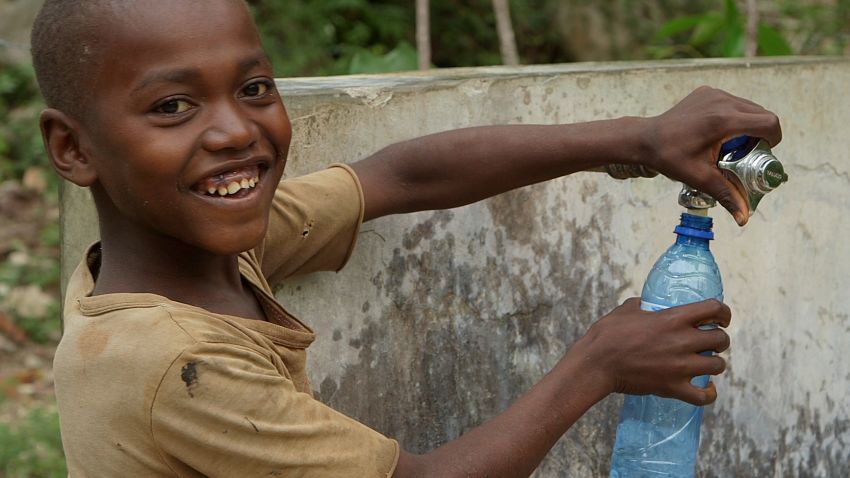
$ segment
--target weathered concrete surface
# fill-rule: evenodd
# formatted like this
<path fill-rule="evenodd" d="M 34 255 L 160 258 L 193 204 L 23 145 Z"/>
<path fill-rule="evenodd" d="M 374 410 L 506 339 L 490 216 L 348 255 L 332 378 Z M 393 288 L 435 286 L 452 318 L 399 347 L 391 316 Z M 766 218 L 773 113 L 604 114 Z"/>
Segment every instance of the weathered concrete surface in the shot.
<path fill-rule="evenodd" d="M 850 361 L 841 353 L 850 350 L 850 250 L 843 241 L 850 233 L 850 162 L 847 157 L 846 128 L 850 121 L 850 62 L 834 60 L 791 59 L 775 61 L 723 61 L 599 64 L 436 71 L 432 74 L 280 80 L 296 133 L 288 174 L 302 174 L 336 161 L 352 162 L 392 142 L 449 128 L 492 123 L 552 123 L 660 113 L 700 84 L 710 84 L 750 98 L 776 111 L 782 119 L 785 139 L 775 151 L 786 164 L 791 181 L 765 200 L 748 227 L 739 230 L 721 210 L 715 210 L 717 240 L 713 245 L 734 314 L 728 373 L 717 380 L 721 398 L 706 413 L 699 470 L 701 476 L 850 476 Z M 455 210 L 386 218 L 365 225 L 350 265 L 340 274 L 319 274 L 283 286 L 278 297 L 319 331 L 319 338 L 312 350 L 312 377 L 318 398 L 396 438 L 409 450 L 424 451 L 446 442 L 497 413 L 541 377 L 589 324 L 629 296 L 636 295 L 655 258 L 673 241 L 678 185 L 664 179 L 617 182 L 603 175 L 583 173 Z M 612 397 L 595 406 L 554 448 L 535 476 L 606 476 L 620 397 Z M 96 228 L 88 199 L 77 190 L 67 190 L 64 199 L 64 253 L 76 263 L 82 245 L 93 239 Z"/>

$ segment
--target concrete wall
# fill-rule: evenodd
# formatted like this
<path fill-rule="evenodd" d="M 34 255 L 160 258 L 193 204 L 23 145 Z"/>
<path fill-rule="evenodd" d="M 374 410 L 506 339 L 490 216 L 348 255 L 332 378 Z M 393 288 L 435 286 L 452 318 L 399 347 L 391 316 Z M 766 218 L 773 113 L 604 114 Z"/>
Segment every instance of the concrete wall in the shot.
<path fill-rule="evenodd" d="M 479 124 L 573 122 L 620 116 L 659 114 L 700 84 L 709 84 L 751 98 L 780 114 L 786 139 L 775 151 L 785 164 L 791 181 L 765 199 L 748 227 L 739 230 L 725 213 L 715 209 L 717 239 L 713 245 L 734 314 L 728 372 L 717 380 L 721 398 L 706 411 L 699 476 L 850 476 L 850 362 L 842 352 L 850 351 L 850 251 L 845 242 L 850 233 L 850 162 L 847 157 L 846 134 L 850 118 L 850 62 L 838 60 L 790 59 L 784 60 L 593 64 L 452 70 L 410 75 L 280 80 L 296 132 L 289 175 L 305 173 L 337 161 L 354 161 L 392 142 L 446 129 Z M 387 218 L 365 224 L 351 264 L 340 274 L 320 274 L 285 285 L 278 294 L 284 304 L 318 330 L 319 338 L 312 350 L 312 377 L 318 398 L 400 440 L 408 450 L 424 451 L 448 441 L 503 409 L 547 371 L 587 326 L 627 297 L 637 295 L 653 260 L 674 240 L 679 185 L 665 179 L 618 182 L 599 174 L 584 173 L 507 194 L 461 209 Z M 612 396 L 596 406 L 553 449 L 535 476 L 606 476 L 620 396 Z M 64 194 L 64 252 L 75 265 L 82 245 L 94 238 L 95 222 L 87 196 L 69 188 Z"/>

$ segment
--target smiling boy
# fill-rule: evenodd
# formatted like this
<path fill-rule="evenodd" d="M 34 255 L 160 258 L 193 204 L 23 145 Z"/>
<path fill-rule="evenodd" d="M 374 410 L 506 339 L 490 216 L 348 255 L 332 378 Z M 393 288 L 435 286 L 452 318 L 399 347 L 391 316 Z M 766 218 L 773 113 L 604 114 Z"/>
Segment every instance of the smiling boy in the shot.
<path fill-rule="evenodd" d="M 45 145 L 56 171 L 67 180 L 91 189 L 99 216 L 101 241 L 90 248 L 70 280 L 65 299 L 65 332 L 56 354 L 54 371 L 64 446 L 71 476 L 219 476 L 378 477 L 528 476 L 553 444 L 588 408 L 611 392 L 655 393 L 697 404 L 709 404 L 717 397 L 713 385 L 701 390 L 689 384 L 691 376 L 722 373 L 725 361 L 698 352 L 727 349 L 729 338 L 722 330 L 698 330 L 700 323 L 729 324 L 729 308 L 712 301 L 651 313 L 641 311 L 633 298 L 596 323 L 540 382 L 502 414 L 426 455 L 403 452 L 396 442 L 314 400 L 305 369 L 306 349 L 315 337 L 312 330 L 281 307 L 272 295 L 272 285 L 297 274 L 342 268 L 353 248 L 360 223 L 384 215 L 463 205 L 528 184 L 611 163 L 641 163 L 716 196 L 741 225 L 747 221 L 745 201 L 713 165 L 721 141 L 744 133 L 764 138 L 775 145 L 781 138 L 777 117 L 755 104 L 714 89 L 700 88 L 661 117 L 628 118 L 572 125 L 493 126 L 452 131 L 393 145 L 364 160 L 281 182 L 292 130 L 248 10 L 241 0 L 177 0 L 162 2 L 47 0 L 34 26 L 32 45 L 38 80 L 48 104 L 40 119 Z"/>

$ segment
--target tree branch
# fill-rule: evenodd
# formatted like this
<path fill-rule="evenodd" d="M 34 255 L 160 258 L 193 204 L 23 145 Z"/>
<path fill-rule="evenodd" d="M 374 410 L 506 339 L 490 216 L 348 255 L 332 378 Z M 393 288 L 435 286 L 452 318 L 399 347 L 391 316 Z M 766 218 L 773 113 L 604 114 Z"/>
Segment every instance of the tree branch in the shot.
<path fill-rule="evenodd" d="M 426 70 L 430 68 L 431 64 L 430 20 L 429 13 L 429 0 L 416 0 L 416 37 L 418 57 L 418 66 L 420 70 Z"/>
<path fill-rule="evenodd" d="M 517 46 L 511 20 L 509 5 L 507 0 L 492 0 L 495 15 L 497 24 L 497 28 L 503 64 L 513 66 L 519 64 L 519 60 Z"/>
<path fill-rule="evenodd" d="M 747 0 L 747 25 L 745 49 L 745 57 L 751 58 L 756 56 L 757 52 L 757 42 L 759 15 L 756 0 Z"/>

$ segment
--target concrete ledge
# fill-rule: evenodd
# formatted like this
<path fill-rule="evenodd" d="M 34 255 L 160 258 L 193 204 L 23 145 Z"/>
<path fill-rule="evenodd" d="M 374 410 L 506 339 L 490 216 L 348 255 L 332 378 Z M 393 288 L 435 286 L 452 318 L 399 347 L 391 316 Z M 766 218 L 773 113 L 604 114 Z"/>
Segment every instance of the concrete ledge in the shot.
<path fill-rule="evenodd" d="M 499 66 L 467 68 L 448 68 L 436 70 L 403 72 L 390 74 L 333 76 L 277 79 L 278 87 L 286 97 L 325 94 L 347 95 L 354 88 L 392 89 L 396 93 L 451 87 L 468 80 L 481 79 L 492 81 L 520 78 L 526 79 L 567 75 L 629 72 L 633 73 L 660 70 L 671 72 L 691 72 L 700 70 L 727 69 L 740 69 L 753 70 L 758 69 L 797 68 L 803 65 L 817 65 L 848 62 L 844 57 L 767 57 L 750 59 L 719 59 L 609 62 L 591 62 L 511 67 Z"/>

